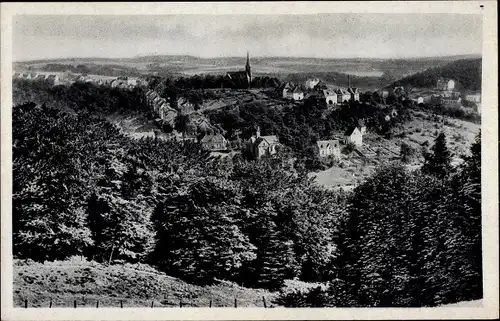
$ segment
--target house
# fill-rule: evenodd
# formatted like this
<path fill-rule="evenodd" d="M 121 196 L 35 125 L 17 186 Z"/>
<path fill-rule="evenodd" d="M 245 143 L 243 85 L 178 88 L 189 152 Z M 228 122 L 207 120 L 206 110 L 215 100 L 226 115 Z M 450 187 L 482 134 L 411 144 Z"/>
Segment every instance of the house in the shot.
<path fill-rule="evenodd" d="M 129 78 L 131 77 L 127 78 L 126 82 L 128 86 L 136 87 L 138 84 L 138 79 L 136 78 Z"/>
<path fill-rule="evenodd" d="M 324 89 L 322 91 L 323 97 L 325 100 L 327 105 L 331 106 L 336 105 L 337 105 L 338 102 L 337 95 L 334 90 Z"/>
<path fill-rule="evenodd" d="M 461 105 L 461 97 L 459 97 L 455 99 L 451 97 L 442 97 L 441 99 L 441 103 L 446 106 L 460 107 Z"/>
<path fill-rule="evenodd" d="M 250 138 L 249 142 L 250 152 L 258 159 L 264 156 L 268 156 L 272 155 L 276 153 L 280 145 L 278 137 L 273 135 L 269 136 L 260 136 L 260 127 L 257 127 L 256 134 Z"/>
<path fill-rule="evenodd" d="M 194 107 L 193 103 L 191 103 L 188 99 L 184 97 L 181 97 L 177 99 L 177 108 L 184 113 L 190 113 L 194 111 L 195 110 Z"/>
<path fill-rule="evenodd" d="M 381 97 L 385 99 L 386 98 L 389 96 L 389 91 L 385 90 L 384 89 L 381 93 Z"/>
<path fill-rule="evenodd" d="M 419 96 L 416 101 L 418 105 L 419 104 L 423 104 L 424 102 L 424 101 L 423 97 Z"/>
<path fill-rule="evenodd" d="M 436 89 L 443 91 L 453 91 L 455 87 L 455 81 L 451 79 L 440 78 L 437 80 Z"/>
<path fill-rule="evenodd" d="M 227 148 L 227 140 L 220 134 L 216 134 L 214 135 L 205 135 L 201 141 L 201 144 L 207 149 L 213 151 L 222 150 L 226 150 Z"/>
<path fill-rule="evenodd" d="M 33 80 L 41 82 L 44 82 L 45 80 L 45 75 L 41 74 L 38 74 Z"/>
<path fill-rule="evenodd" d="M 159 107 L 159 115 L 162 120 L 167 123 L 173 126 L 174 124 L 175 119 L 178 113 L 177 110 L 176 110 L 172 108 L 166 103 Z"/>
<path fill-rule="evenodd" d="M 292 91 L 292 99 L 296 101 L 303 100 L 304 98 L 304 92 L 298 87 L 300 86 L 296 86 Z"/>
<path fill-rule="evenodd" d="M 301 89 L 300 86 L 292 84 L 293 83 L 287 83 L 282 86 L 281 91 L 282 89 L 282 97 L 285 99 L 289 99 L 297 101 L 305 99 L 304 98 L 304 93 Z"/>
<path fill-rule="evenodd" d="M 51 74 L 46 77 L 46 81 L 50 84 L 54 86 L 60 84 L 60 80 L 58 75 Z"/>
<path fill-rule="evenodd" d="M 340 150 L 339 141 L 337 140 L 319 140 L 321 141 L 317 141 L 318 150 L 320 158 L 326 158 L 324 157 L 332 156 L 337 159 L 340 159 Z"/>
<path fill-rule="evenodd" d="M 357 146 L 362 146 L 362 138 L 363 134 L 362 134 L 360 129 L 356 126 L 353 126 L 348 128 L 344 134 L 344 142 L 345 144 L 354 143 L 356 147 Z"/>
<path fill-rule="evenodd" d="M 283 98 L 285 99 L 290 98 L 290 92 L 294 86 L 294 85 L 289 82 L 288 82 L 284 84 L 283 84 L 280 89 L 281 89 L 282 97 Z"/>
<path fill-rule="evenodd" d="M 358 88 L 350 87 L 348 89 L 349 94 L 350 92 L 351 98 L 355 101 L 359 101 L 360 97 Z"/>
<path fill-rule="evenodd" d="M 347 89 L 340 88 L 335 91 L 335 92 L 337 95 L 337 102 L 339 103 L 343 103 L 348 102 L 351 98 L 351 93 L 346 90 Z"/>
<path fill-rule="evenodd" d="M 477 93 L 473 94 L 467 94 L 464 99 L 470 102 L 479 103 L 481 102 L 481 94 Z"/>
<path fill-rule="evenodd" d="M 320 81 L 319 79 L 315 78 L 313 79 L 307 79 L 305 83 L 306 89 L 312 89 L 317 86 Z"/>

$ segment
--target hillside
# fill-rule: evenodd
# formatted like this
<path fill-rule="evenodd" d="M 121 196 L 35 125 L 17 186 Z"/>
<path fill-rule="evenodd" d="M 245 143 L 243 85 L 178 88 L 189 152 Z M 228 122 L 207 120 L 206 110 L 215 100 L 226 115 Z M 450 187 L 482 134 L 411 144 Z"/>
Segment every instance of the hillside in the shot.
<path fill-rule="evenodd" d="M 434 88 L 439 77 L 456 79 L 458 82 L 458 90 L 473 91 L 480 90 L 481 86 L 481 71 L 482 59 L 463 59 L 461 60 L 454 61 L 443 66 L 433 67 L 421 72 L 401 79 L 391 84 L 388 88 L 391 88 L 395 86 L 409 86 L 419 88 Z"/>
<path fill-rule="evenodd" d="M 208 307 L 212 299 L 212 307 L 233 307 L 235 297 L 239 307 L 263 307 L 263 295 L 269 305 L 275 294 L 263 289 L 248 289 L 231 282 L 221 281 L 214 285 L 204 287 L 190 284 L 160 272 L 145 264 L 120 264 L 108 266 L 87 260 L 82 260 L 78 257 L 74 257 L 70 260 L 39 263 L 21 260 L 14 260 L 14 306 L 24 306 L 24 300 L 28 300 L 29 307 L 48 307 L 52 299 L 53 307 L 73 307 L 75 299 L 78 307 L 95 307 L 99 300 L 99 307 L 119 307 L 121 300 L 124 307 L 150 307 L 153 301 L 154 307 L 178 307 L 181 300 L 184 307 Z"/>

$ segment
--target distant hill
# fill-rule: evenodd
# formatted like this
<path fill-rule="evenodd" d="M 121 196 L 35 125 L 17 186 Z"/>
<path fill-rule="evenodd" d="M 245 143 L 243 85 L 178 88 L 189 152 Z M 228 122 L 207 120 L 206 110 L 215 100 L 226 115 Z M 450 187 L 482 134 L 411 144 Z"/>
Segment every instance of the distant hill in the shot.
<path fill-rule="evenodd" d="M 294 57 L 253 57 L 250 51 L 250 59 L 253 75 L 258 76 L 265 76 L 276 77 L 286 81 L 294 81 L 301 82 L 310 77 L 318 77 L 324 81 L 342 86 L 347 85 L 347 74 L 351 75 L 352 85 L 369 90 L 380 88 L 397 80 L 436 67 L 442 67 L 456 61 L 480 60 L 479 56 L 451 56 L 391 59 L 347 58 L 316 58 Z M 79 65 L 84 65 L 92 73 L 112 76 L 149 74 L 154 73 L 164 76 L 191 76 L 197 74 L 224 74 L 229 71 L 243 69 L 247 57 L 223 57 L 205 58 L 186 55 L 154 55 L 149 56 L 111 59 L 107 58 L 73 58 L 38 60 L 19 62 L 14 62 L 13 67 L 16 71 L 31 70 L 29 71 L 44 70 L 57 71 L 75 68 Z"/>
<path fill-rule="evenodd" d="M 481 90 L 481 73 L 482 59 L 460 59 L 442 66 L 433 67 L 426 70 L 403 78 L 391 84 L 388 88 L 396 86 L 409 86 L 419 88 L 434 88 L 439 77 L 451 78 L 459 82 L 460 89 L 468 91 Z"/>

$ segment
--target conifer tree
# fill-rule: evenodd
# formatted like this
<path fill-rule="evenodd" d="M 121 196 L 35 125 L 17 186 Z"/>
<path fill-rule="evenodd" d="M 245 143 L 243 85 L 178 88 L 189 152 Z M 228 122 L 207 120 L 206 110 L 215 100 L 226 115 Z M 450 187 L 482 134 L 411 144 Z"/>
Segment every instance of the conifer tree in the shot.
<path fill-rule="evenodd" d="M 425 162 L 422 168 L 422 172 L 429 174 L 434 175 L 440 178 L 443 178 L 449 175 L 452 171 L 451 161 L 452 157 L 452 153 L 448 149 L 446 143 L 446 136 L 442 131 L 437 137 L 434 142 L 434 144 L 431 149 L 433 153 L 426 153 L 424 156 Z"/>

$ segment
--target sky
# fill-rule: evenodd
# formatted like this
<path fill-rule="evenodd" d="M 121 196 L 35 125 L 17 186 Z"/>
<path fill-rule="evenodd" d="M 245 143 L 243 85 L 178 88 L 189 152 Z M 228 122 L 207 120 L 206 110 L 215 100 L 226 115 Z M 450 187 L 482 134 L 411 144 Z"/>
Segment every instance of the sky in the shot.
<path fill-rule="evenodd" d="M 469 14 L 360 14 L 335 13 L 331 14 L 281 15 L 138 15 L 131 16 L 117 15 L 112 16 L 94 15 L 22 15 L 13 17 L 13 61 L 58 58 L 89 57 L 122 58 L 150 55 L 191 55 L 201 57 L 243 57 L 248 49 L 253 57 L 260 56 L 335 58 L 400 58 L 474 54 L 481 54 L 482 42 L 482 16 Z"/>

